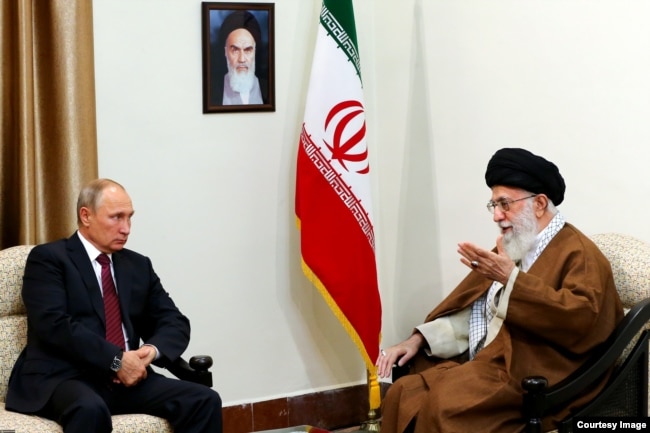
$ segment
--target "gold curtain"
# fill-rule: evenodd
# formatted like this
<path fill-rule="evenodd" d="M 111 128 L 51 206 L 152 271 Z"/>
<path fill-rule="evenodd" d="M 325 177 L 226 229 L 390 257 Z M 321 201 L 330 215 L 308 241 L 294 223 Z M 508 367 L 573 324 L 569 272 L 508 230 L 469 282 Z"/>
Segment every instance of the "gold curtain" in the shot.
<path fill-rule="evenodd" d="M 0 0 L 0 249 L 15 245 L 40 243 L 71 235 L 76 227 L 76 199 L 81 185 L 97 177 L 97 152 L 92 11 L 92 0 Z"/>

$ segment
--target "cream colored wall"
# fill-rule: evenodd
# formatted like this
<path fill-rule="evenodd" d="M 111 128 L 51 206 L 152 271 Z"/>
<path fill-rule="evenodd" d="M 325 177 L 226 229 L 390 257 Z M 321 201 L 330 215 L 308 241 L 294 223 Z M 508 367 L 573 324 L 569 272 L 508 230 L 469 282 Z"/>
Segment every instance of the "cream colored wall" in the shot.
<path fill-rule="evenodd" d="M 480 0 L 354 0 L 364 82 L 376 221 L 377 255 L 383 307 L 384 345 L 392 344 L 406 335 L 466 271 L 457 259 L 456 243 L 467 239 L 491 247 L 496 233 L 484 204 L 490 197 L 482 177 L 487 160 L 499 147 L 525 147 L 558 163 L 569 187 L 561 211 L 586 233 L 620 231 L 650 241 L 647 198 L 650 131 L 650 27 L 650 3 L 644 0 L 495 0 L 487 2 Z M 137 211 L 129 247 L 151 256 L 167 290 L 193 321 L 193 340 L 187 353 L 207 353 L 215 356 L 214 379 L 226 406 L 366 382 L 364 369 L 355 348 L 314 289 L 303 279 L 299 264 L 299 242 L 293 215 L 295 157 L 321 0 L 277 0 L 276 5 L 276 113 L 201 114 L 200 0 L 94 0 L 100 175 L 121 181 L 131 193 Z"/>

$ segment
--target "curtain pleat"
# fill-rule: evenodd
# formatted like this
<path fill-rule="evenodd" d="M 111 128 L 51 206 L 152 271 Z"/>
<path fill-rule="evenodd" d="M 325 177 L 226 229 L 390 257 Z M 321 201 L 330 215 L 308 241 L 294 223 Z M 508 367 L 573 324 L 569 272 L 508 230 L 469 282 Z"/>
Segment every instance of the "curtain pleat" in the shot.
<path fill-rule="evenodd" d="M 76 227 L 76 200 L 79 189 L 85 183 L 97 177 L 97 154 L 92 7 L 92 0 L 0 0 L 0 53 L 1 63 L 0 86 L 0 248 L 21 244 L 32 244 L 45 242 L 70 235 Z"/>

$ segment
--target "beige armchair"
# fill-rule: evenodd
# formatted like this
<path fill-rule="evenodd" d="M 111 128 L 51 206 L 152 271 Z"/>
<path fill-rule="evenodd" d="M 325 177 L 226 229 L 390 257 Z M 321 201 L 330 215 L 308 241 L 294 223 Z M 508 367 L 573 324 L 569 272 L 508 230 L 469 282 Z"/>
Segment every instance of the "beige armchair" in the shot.
<path fill-rule="evenodd" d="M 27 317 L 21 296 L 22 280 L 26 259 L 32 246 L 16 246 L 0 251 L 0 431 L 9 431 L 37 433 L 61 433 L 62 429 L 56 422 L 35 416 L 21 414 L 5 410 L 5 403 L 8 381 L 15 361 L 26 344 L 27 334 Z M 149 415 L 139 414 L 113 416 L 113 431 L 117 433 L 173 433 L 172 428 L 166 420 Z M 208 370 L 212 364 L 212 359 L 206 356 L 192 357 L 189 364 L 182 359 L 168 369 L 177 377 L 212 386 L 212 376 Z"/>

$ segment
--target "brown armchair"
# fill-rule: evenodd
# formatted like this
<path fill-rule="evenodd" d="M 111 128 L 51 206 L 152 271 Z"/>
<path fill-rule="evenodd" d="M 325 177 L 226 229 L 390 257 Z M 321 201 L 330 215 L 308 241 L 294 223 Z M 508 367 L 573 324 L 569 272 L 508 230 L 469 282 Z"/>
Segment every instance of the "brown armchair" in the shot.
<path fill-rule="evenodd" d="M 23 273 L 27 257 L 32 246 L 23 245 L 0 250 L 0 431 L 24 431 L 34 433 L 61 433 L 62 429 L 56 422 L 35 416 L 12 412 L 5 409 L 5 401 L 9 377 L 15 361 L 26 344 L 27 336 L 27 318 L 21 295 Z M 166 420 L 149 415 L 139 414 L 113 415 L 113 431 L 117 433 L 173 433 L 172 427 Z M 181 359 L 165 368 L 180 379 L 212 386 L 212 373 L 208 370 L 212 365 L 212 358 L 208 356 L 194 356 L 188 361 Z"/>
<path fill-rule="evenodd" d="M 537 376 L 525 377 L 521 383 L 525 391 L 523 398 L 523 412 L 526 422 L 526 433 L 542 433 L 541 419 L 556 407 L 576 398 L 596 380 L 614 366 L 614 371 L 607 385 L 595 399 L 579 411 L 571 415 L 557 426 L 557 432 L 572 432 L 574 418 L 590 416 L 633 417 L 646 417 L 648 413 L 648 376 L 649 368 L 648 359 L 649 341 L 648 324 L 650 317 L 650 245 L 627 235 L 611 233 L 595 235 L 591 237 L 611 263 L 617 289 L 627 314 L 608 340 L 583 367 L 561 382 L 549 388 L 545 378 Z"/>

